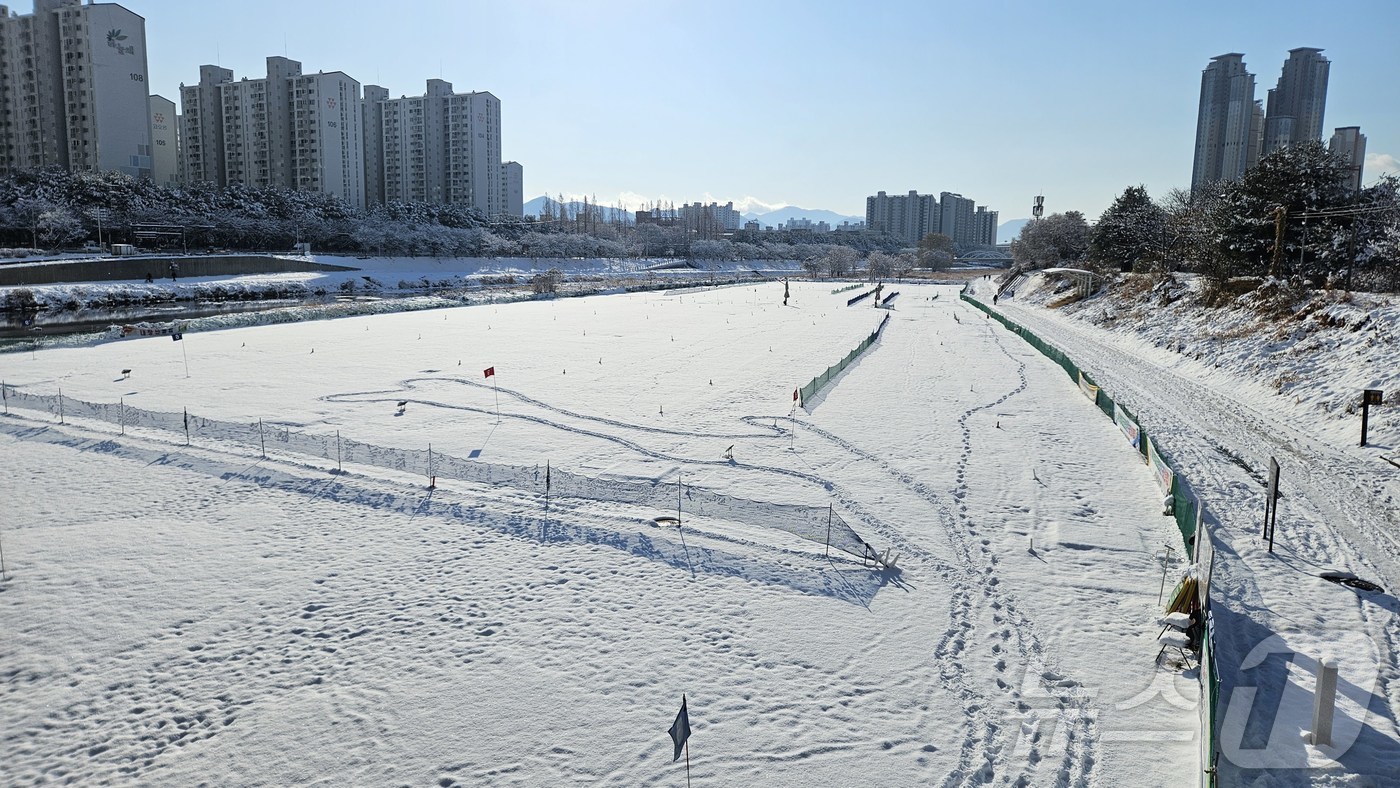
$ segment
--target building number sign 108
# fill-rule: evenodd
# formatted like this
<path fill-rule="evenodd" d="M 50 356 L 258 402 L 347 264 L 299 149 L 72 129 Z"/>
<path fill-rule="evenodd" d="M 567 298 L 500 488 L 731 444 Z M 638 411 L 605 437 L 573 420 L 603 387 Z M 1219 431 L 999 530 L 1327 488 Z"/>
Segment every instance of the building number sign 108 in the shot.
<path fill-rule="evenodd" d="M 129 75 L 131 80 L 134 81 L 144 83 L 145 81 L 145 75 L 140 73 L 132 72 Z"/>

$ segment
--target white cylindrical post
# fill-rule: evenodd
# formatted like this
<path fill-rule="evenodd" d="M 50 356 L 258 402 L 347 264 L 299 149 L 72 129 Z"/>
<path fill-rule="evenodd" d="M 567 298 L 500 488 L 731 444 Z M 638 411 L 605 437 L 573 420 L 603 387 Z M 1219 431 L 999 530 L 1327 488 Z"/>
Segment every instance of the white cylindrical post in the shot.
<path fill-rule="evenodd" d="M 1315 692 L 1315 702 L 1312 729 L 1309 739 L 1314 746 L 1331 746 L 1331 740 L 1338 672 L 1338 666 L 1336 658 L 1327 658 L 1320 661 Z"/>

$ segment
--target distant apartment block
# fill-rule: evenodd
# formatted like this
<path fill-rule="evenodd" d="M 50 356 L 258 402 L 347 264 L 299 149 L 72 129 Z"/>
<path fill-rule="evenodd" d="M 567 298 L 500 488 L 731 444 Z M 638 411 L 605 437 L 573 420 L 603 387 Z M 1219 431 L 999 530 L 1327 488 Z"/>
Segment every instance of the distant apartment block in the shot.
<path fill-rule="evenodd" d="M 1347 174 L 1344 182 L 1350 191 L 1355 192 L 1360 190 L 1362 181 L 1366 146 L 1366 136 L 1361 133 L 1358 126 L 1336 128 L 1329 144 L 1329 151 L 1343 160 L 1347 168 Z"/>
<path fill-rule="evenodd" d="M 867 224 L 863 221 L 857 222 L 843 221 L 841 224 L 834 227 L 832 231 L 841 232 L 864 232 L 867 228 Z"/>
<path fill-rule="evenodd" d="M 1255 76 L 1248 72 L 1241 53 L 1228 53 L 1213 58 L 1202 74 L 1191 188 L 1192 193 L 1197 193 L 1208 184 L 1220 181 L 1238 181 L 1256 164 L 1260 154 L 1264 121 L 1262 106 L 1255 99 Z"/>
<path fill-rule="evenodd" d="M 742 215 L 729 201 L 724 207 L 713 202 L 708 205 L 697 202 L 693 204 L 683 204 L 679 210 L 680 219 L 686 228 L 703 238 L 717 238 L 725 232 L 741 229 Z"/>
<path fill-rule="evenodd" d="M 1322 137 L 1330 63 L 1318 48 L 1294 48 L 1285 62 L 1276 87 L 1268 92 L 1262 155 L 1266 155 L 1290 144 L 1306 141 L 1319 141 Z"/>
<path fill-rule="evenodd" d="M 504 199 L 504 213 L 509 216 L 523 217 L 524 192 L 523 185 L 523 166 L 516 162 L 510 161 L 501 164 Z"/>
<path fill-rule="evenodd" d="M 871 232 L 892 235 L 902 239 L 912 247 L 926 234 L 940 232 L 941 215 L 939 200 L 932 195 L 921 195 L 912 189 L 905 195 L 888 195 L 883 191 L 866 198 L 866 226 Z"/>
<path fill-rule="evenodd" d="M 787 231 L 794 231 L 820 233 L 827 233 L 832 231 L 831 225 L 827 222 L 823 221 L 814 222 L 804 217 L 795 217 L 780 226 L 780 229 Z"/>
<path fill-rule="evenodd" d="M 427 92 L 422 96 L 378 100 L 372 115 L 381 122 L 378 131 L 382 147 L 383 201 L 415 201 L 472 206 L 490 217 L 507 213 L 501 156 L 501 115 L 499 99 L 488 92 L 453 93 L 452 84 L 435 78 L 427 81 Z M 374 85 L 366 89 L 377 97 L 383 89 Z"/>
<path fill-rule="evenodd" d="M 75 170 L 121 171 L 134 177 L 152 177 L 152 157 L 144 18 L 115 3 L 82 4 L 80 0 L 35 0 L 33 14 L 12 15 L 8 7 L 0 4 L 0 172 L 54 166 Z"/>
<path fill-rule="evenodd" d="M 163 186 L 171 186 L 179 184 L 182 178 L 177 130 L 178 120 L 175 102 L 158 95 L 151 95 L 149 99 L 150 120 L 152 136 L 152 170 L 151 179 L 156 183 Z"/>
<path fill-rule="evenodd" d="M 995 246 L 997 242 L 998 220 L 999 212 L 987 210 L 986 206 L 977 206 L 973 219 L 972 243 L 977 245 L 990 246 Z"/>
<path fill-rule="evenodd" d="M 975 227 L 974 223 L 975 201 L 964 197 L 960 194 L 945 192 L 940 193 L 940 215 L 939 232 L 959 244 L 974 244 Z"/>

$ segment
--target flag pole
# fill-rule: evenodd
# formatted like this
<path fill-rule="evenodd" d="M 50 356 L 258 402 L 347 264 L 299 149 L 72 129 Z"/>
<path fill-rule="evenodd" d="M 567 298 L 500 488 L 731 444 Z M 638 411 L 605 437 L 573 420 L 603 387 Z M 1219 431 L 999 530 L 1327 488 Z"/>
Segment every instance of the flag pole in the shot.
<path fill-rule="evenodd" d="M 686 766 L 687 774 L 687 788 L 690 788 L 691 783 L 690 778 L 690 767 L 688 751 L 688 737 L 685 743 Z"/>
<path fill-rule="evenodd" d="M 499 402 L 498 385 L 495 374 L 492 375 L 493 385 L 493 391 L 495 394 L 495 400 L 498 419 L 498 423 L 500 419 Z"/>

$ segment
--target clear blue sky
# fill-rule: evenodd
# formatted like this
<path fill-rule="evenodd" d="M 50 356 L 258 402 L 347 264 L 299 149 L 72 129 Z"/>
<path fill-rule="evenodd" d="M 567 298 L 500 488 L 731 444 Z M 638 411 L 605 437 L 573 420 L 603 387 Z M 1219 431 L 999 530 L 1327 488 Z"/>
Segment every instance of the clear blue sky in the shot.
<path fill-rule="evenodd" d="M 999 211 L 1003 221 L 1028 215 L 1032 195 L 1044 191 L 1048 211 L 1076 209 L 1095 217 L 1128 185 L 1145 184 L 1154 196 L 1189 183 L 1200 73 L 1212 56 L 1238 50 L 1257 77 L 1257 99 L 1275 84 L 1290 47 L 1322 47 L 1332 62 L 1325 126 L 1358 125 L 1369 138 L 1367 180 L 1400 155 L 1400 1 L 1354 0 L 1335 6 L 1301 2 L 1091 2 L 1085 1 L 831 2 L 588 0 L 403 0 L 391 3 L 323 0 L 244 0 L 230 4 L 168 0 L 127 0 L 123 4 L 146 17 L 152 90 L 178 101 L 178 84 L 196 82 L 200 63 L 219 63 L 241 76 L 262 76 L 265 56 L 287 54 L 308 70 L 343 71 L 364 84 L 382 84 L 395 96 L 422 94 L 425 79 L 441 76 L 460 90 L 489 90 L 502 100 L 504 157 L 523 163 L 526 199 L 542 194 L 596 195 L 600 201 L 750 199 L 862 215 L 867 194 L 955 191 Z"/>

